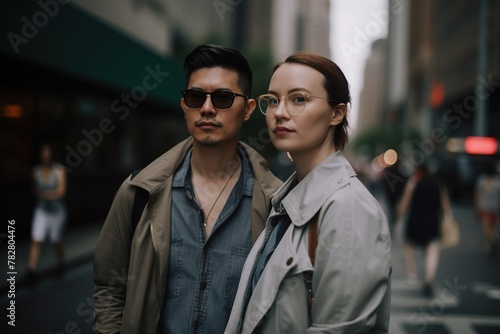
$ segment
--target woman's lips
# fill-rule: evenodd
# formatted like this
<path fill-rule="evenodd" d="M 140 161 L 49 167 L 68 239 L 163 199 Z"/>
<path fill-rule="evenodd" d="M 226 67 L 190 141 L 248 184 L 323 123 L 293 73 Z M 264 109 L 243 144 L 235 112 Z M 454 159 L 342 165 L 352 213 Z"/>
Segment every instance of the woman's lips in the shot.
<path fill-rule="evenodd" d="M 273 133 L 277 135 L 285 135 L 289 133 L 294 132 L 292 130 L 286 127 L 282 126 L 278 126 L 273 129 Z"/>

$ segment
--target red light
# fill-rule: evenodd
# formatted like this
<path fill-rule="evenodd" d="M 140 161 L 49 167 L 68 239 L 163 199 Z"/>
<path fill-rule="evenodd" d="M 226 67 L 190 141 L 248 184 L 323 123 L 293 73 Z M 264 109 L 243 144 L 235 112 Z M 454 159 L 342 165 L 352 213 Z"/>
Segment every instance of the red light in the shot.
<path fill-rule="evenodd" d="M 13 105 L 6 105 L 2 107 L 1 112 L 1 116 L 4 117 L 14 119 L 18 119 L 22 118 L 23 114 L 23 108 L 19 105 L 11 104 Z"/>
<path fill-rule="evenodd" d="M 464 146 L 467 153 L 471 154 L 475 154 L 492 155 L 497 153 L 498 147 L 498 143 L 496 139 L 492 137 L 477 137 L 471 136 L 465 138 Z"/>
<path fill-rule="evenodd" d="M 440 82 L 436 81 L 431 85 L 429 100 L 430 104 L 433 108 L 437 108 L 441 106 L 444 100 L 444 88 L 442 84 Z"/>

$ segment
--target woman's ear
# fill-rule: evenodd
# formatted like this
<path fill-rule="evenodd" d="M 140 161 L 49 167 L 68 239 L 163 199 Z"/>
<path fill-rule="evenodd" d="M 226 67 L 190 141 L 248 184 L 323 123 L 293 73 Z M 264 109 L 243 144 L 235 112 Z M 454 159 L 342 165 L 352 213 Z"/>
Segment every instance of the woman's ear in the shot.
<path fill-rule="evenodd" d="M 345 117 L 347 112 L 347 108 L 346 104 L 342 103 L 339 104 L 333 107 L 333 111 L 334 113 L 330 123 L 330 125 L 335 126 L 341 123 L 344 118 Z"/>

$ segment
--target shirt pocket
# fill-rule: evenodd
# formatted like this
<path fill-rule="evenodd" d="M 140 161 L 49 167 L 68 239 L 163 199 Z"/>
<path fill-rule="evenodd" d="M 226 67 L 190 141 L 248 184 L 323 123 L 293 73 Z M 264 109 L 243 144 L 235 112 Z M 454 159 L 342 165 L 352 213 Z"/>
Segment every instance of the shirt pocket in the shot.
<path fill-rule="evenodd" d="M 231 246 L 231 252 L 230 257 L 227 268 L 227 275 L 225 284 L 224 295 L 224 306 L 227 310 L 231 309 L 235 298 L 239 282 L 245 261 L 250 251 L 250 247 L 235 246 Z"/>
<path fill-rule="evenodd" d="M 180 289 L 182 277 L 182 266 L 183 246 L 183 239 L 179 238 L 176 238 L 171 241 L 170 250 L 169 274 L 169 278 L 167 281 L 167 285 L 166 298 L 169 299 L 178 297 Z"/>

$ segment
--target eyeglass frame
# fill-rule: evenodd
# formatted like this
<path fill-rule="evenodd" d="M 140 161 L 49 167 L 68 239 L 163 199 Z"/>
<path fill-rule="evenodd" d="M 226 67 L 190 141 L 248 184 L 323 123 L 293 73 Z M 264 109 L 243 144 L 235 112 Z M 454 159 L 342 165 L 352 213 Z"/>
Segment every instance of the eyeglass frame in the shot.
<path fill-rule="evenodd" d="M 257 103 L 259 107 L 259 109 L 263 115 L 268 115 L 262 109 L 260 103 L 261 99 L 262 99 L 267 96 L 271 96 L 277 99 L 278 101 L 285 100 L 285 108 L 287 112 L 291 115 L 298 115 L 302 113 L 305 109 L 306 102 L 308 102 L 307 99 L 312 98 L 318 98 L 324 100 L 328 102 L 334 102 L 334 100 L 330 100 L 327 98 L 296 92 L 292 92 L 284 96 L 277 96 L 269 93 L 260 95 L 257 99 Z M 287 108 L 287 104 L 286 100 L 289 96 L 294 94 L 302 96 L 306 98 L 306 101 L 304 102 L 303 109 L 298 113 L 291 113 Z M 279 106 L 279 102 L 276 107 L 277 109 Z M 340 103 L 336 105 L 342 105 L 342 103 Z"/>
<path fill-rule="evenodd" d="M 203 105 L 206 101 L 207 95 L 210 95 L 210 100 L 213 106 L 218 109 L 228 109 L 232 107 L 234 103 L 236 97 L 244 97 L 248 101 L 249 97 L 243 94 L 236 93 L 232 91 L 225 89 L 218 89 L 211 92 L 207 92 L 202 90 L 196 89 L 185 89 L 187 90 L 182 90 L 181 93 L 183 96 L 186 106 L 193 109 L 202 107 Z M 185 98 L 185 94 L 190 91 L 199 92 L 205 94 L 205 98 L 202 103 L 198 106 L 191 106 L 187 104 Z M 219 92 L 227 93 L 233 96 L 231 103 L 228 107 L 218 107 L 214 102 L 213 97 L 213 93 L 216 93 Z"/>

